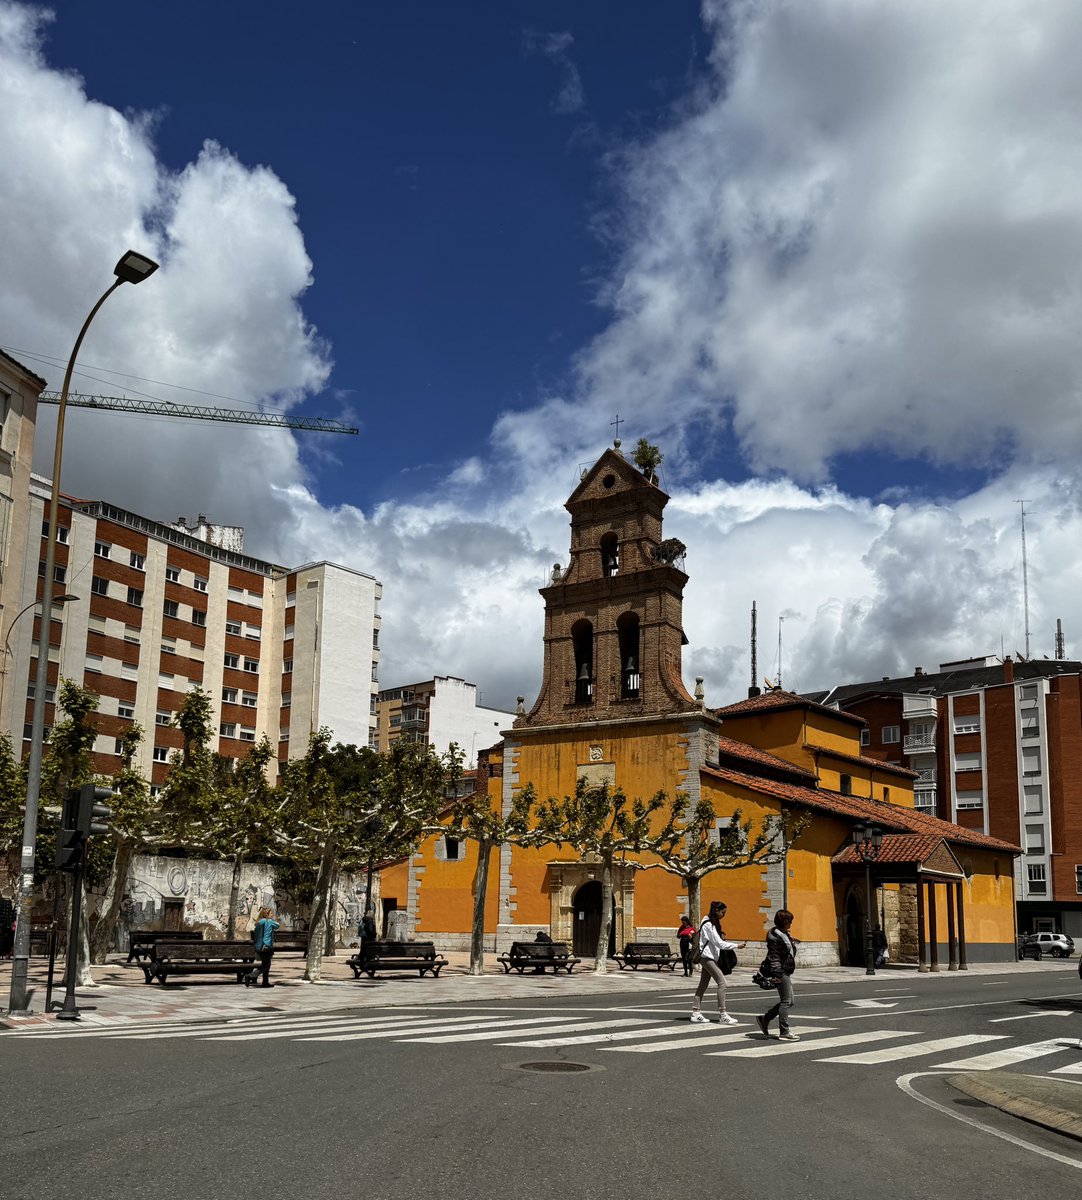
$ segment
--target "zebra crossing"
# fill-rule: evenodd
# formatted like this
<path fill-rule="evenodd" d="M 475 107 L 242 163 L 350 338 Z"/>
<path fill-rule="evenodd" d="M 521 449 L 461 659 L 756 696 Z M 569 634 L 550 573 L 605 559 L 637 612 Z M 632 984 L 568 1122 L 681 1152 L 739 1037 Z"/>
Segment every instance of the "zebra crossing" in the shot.
<path fill-rule="evenodd" d="M 530 1012 L 521 1009 L 460 1011 L 402 1009 L 364 1016 L 355 1013 L 247 1015 L 198 1023 L 164 1022 L 141 1028 L 110 1026 L 78 1028 L 56 1026 L 22 1031 L 15 1036 L 61 1041 L 72 1037 L 110 1041 L 180 1041 L 230 1044 L 279 1040 L 305 1044 L 363 1043 L 377 1040 L 429 1048 L 478 1043 L 523 1050 L 588 1048 L 606 1054 L 669 1054 L 695 1050 L 707 1057 L 739 1060 L 799 1056 L 828 1064 L 868 1067 L 922 1059 L 922 1070 L 983 1071 L 1034 1066 L 1051 1075 L 1082 1075 L 1082 1048 L 1076 1035 L 1022 1042 L 998 1025 L 996 1031 L 930 1038 L 915 1029 L 842 1026 L 811 1017 L 792 1022 L 800 1041 L 786 1042 L 763 1038 L 752 1020 L 744 1014 L 737 1025 L 693 1024 L 664 1013 L 607 1009 Z"/>

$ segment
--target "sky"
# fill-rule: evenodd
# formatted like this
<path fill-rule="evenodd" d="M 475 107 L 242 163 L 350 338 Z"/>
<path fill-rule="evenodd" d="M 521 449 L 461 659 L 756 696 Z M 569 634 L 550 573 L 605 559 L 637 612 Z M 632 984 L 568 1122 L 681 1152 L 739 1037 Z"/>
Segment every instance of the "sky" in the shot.
<path fill-rule="evenodd" d="M 708 705 L 731 703 L 747 693 L 751 602 L 759 611 L 759 674 L 801 691 L 933 668 L 959 658 L 1026 651 L 1019 500 L 1025 500 L 1032 657 L 1053 656 L 1056 618 L 1062 618 L 1070 658 L 1082 652 L 1082 395 L 1082 140 L 1081 8 L 1065 0 L 686 0 L 291 3 L 281 0 L 0 3 L 0 345 L 58 389 L 76 330 L 129 245 L 163 263 L 144 285 L 121 288 L 97 317 L 80 353 L 76 390 L 338 417 L 360 428 L 355 437 L 71 411 L 66 434 L 62 489 L 169 521 L 182 514 L 245 526 L 247 552 L 290 566 L 330 558 L 383 581 L 382 687 L 453 674 L 479 684 L 482 702 L 500 708 L 537 695 L 542 654 L 542 585 L 570 547 L 565 499 L 619 430 L 627 450 L 642 436 L 661 447 L 667 533 L 687 544 L 685 681 L 703 676 Z M 53 410 L 41 412 L 35 466 L 51 469 Z"/>

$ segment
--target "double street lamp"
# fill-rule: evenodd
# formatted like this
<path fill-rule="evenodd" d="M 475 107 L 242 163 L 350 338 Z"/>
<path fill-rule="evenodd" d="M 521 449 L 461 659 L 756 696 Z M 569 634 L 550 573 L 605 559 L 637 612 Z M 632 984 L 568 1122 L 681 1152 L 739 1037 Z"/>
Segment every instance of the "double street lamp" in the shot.
<path fill-rule="evenodd" d="M 115 279 L 93 306 L 82 325 L 67 365 L 58 407 L 40 630 L 27 782 L 27 793 L 17 897 L 17 910 L 9 1004 L 11 1014 L 25 1014 L 29 1008 L 28 975 L 33 882 L 42 766 L 50 637 L 54 603 L 53 589 L 57 538 L 64 425 L 70 382 L 78 353 L 91 322 L 108 297 L 124 283 L 138 284 L 158 270 L 158 263 L 129 249 L 114 267 Z M 69 954 L 77 951 L 69 946 Z"/>
<path fill-rule="evenodd" d="M 875 824 L 855 826 L 852 832 L 852 842 L 865 867 L 865 953 L 866 975 L 875 975 L 875 952 L 872 921 L 872 914 L 875 908 L 871 880 L 871 865 L 878 857 L 883 838 L 883 831 Z"/>

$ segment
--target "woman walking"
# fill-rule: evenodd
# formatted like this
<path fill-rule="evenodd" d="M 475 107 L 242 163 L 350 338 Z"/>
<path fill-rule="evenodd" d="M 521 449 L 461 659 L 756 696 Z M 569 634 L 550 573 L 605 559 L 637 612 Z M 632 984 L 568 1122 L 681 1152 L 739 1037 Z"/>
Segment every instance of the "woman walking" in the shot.
<path fill-rule="evenodd" d="M 273 919 L 272 909 L 263 906 L 253 930 L 253 938 L 254 946 L 261 964 L 244 977 L 245 986 L 254 986 L 262 973 L 262 988 L 275 986 L 269 982 L 269 973 L 274 951 L 274 933 L 279 927 L 279 923 Z"/>
<path fill-rule="evenodd" d="M 774 980 L 778 993 L 778 1002 L 756 1020 L 765 1037 L 769 1037 L 769 1024 L 776 1015 L 779 1020 L 779 1039 L 786 1041 L 800 1041 L 799 1036 L 791 1032 L 788 1018 L 793 1002 L 793 990 L 791 977 L 795 970 L 795 961 L 798 942 L 792 936 L 790 932 L 794 917 L 790 911 L 782 909 L 775 913 L 774 926 L 767 935 L 767 956 L 762 969 L 763 974 Z"/>
<path fill-rule="evenodd" d="M 712 982 L 716 985 L 719 1023 L 730 1025 L 739 1023 L 726 1011 L 726 980 L 721 964 L 724 951 L 734 952 L 745 947 L 746 943 L 735 943 L 725 940 L 721 925 L 721 921 L 727 910 L 727 906 L 719 900 L 713 900 L 710 905 L 708 916 L 700 923 L 699 942 L 701 975 L 694 997 L 691 1021 L 699 1023 L 706 1022 L 707 1018 L 701 1011 L 702 997 Z"/>
<path fill-rule="evenodd" d="M 680 925 L 677 931 L 684 977 L 691 977 L 693 970 L 691 955 L 692 940 L 696 932 L 687 915 L 682 915 L 680 919 Z"/>

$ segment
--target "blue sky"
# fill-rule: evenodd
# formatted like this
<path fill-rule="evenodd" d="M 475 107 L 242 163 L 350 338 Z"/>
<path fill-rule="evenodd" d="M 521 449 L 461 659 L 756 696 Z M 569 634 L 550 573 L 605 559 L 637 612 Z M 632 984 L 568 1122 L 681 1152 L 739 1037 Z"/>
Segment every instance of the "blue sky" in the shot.
<path fill-rule="evenodd" d="M 693 2 L 360 4 L 61 2 L 49 8 L 0 0 L 0 344 L 57 384 L 73 333 L 128 243 L 162 258 L 157 277 L 112 299 L 85 344 L 78 387 L 193 400 L 201 395 L 351 418 L 362 430 L 353 440 L 76 414 L 67 439 L 64 486 L 164 519 L 199 512 L 247 527 L 247 549 L 280 562 L 338 559 L 384 580 L 384 685 L 448 672 L 476 681 L 492 705 L 536 692 L 543 611 L 536 590 L 568 549 L 564 498 L 608 442 L 617 411 L 628 443 L 644 435 L 663 447 L 668 531 L 689 545 L 685 677 L 704 676 L 710 703 L 731 702 L 748 687 L 747 612 L 758 601 L 764 673 L 774 674 L 777 621 L 785 616 L 784 683 L 806 690 L 1023 645 L 1017 498 L 1028 499 L 1033 653 L 1051 653 L 1055 618 L 1079 629 L 1080 449 L 1081 183 L 1082 86 L 1070 48 L 1080 43 L 1082 17 L 1071 4 L 952 0 L 712 0 Z M 42 419 L 38 463 L 49 463 L 50 421 Z"/>

